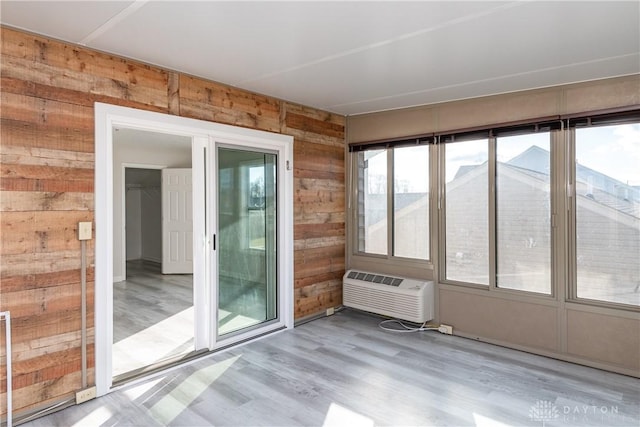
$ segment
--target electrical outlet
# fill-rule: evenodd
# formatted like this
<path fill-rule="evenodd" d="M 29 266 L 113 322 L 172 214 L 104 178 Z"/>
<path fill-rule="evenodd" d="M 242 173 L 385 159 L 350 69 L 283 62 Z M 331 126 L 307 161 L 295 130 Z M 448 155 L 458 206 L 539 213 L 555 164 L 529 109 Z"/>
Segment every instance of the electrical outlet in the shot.
<path fill-rule="evenodd" d="M 327 316 L 330 316 L 334 314 L 335 312 L 335 311 L 334 307 L 329 307 L 331 308 L 327 308 L 326 313 Z"/>
<path fill-rule="evenodd" d="M 452 335 L 453 331 L 453 327 L 448 325 L 441 324 L 438 328 L 438 331 L 444 334 Z"/>
<path fill-rule="evenodd" d="M 79 404 L 95 398 L 96 398 L 97 391 L 95 386 L 94 386 L 76 392 L 76 404 Z"/>

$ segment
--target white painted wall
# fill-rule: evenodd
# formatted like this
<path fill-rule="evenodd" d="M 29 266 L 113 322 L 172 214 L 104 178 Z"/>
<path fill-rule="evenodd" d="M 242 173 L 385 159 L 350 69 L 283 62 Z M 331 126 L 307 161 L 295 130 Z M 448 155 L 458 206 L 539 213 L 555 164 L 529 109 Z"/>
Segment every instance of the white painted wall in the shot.
<path fill-rule="evenodd" d="M 128 129 L 122 129 L 113 133 L 113 281 L 117 282 L 125 279 L 126 272 L 124 266 L 125 249 L 123 239 L 124 185 L 124 164 L 133 164 L 137 167 L 155 169 L 159 167 L 168 167 L 187 168 L 191 167 L 191 139 L 180 136 L 161 134 L 151 132 Z"/>
<path fill-rule="evenodd" d="M 162 262 L 162 218 L 161 169 L 154 169 L 126 168 L 125 172 L 126 198 L 125 216 L 126 220 L 126 261 L 140 259 L 159 263 Z"/>
<path fill-rule="evenodd" d="M 141 256 L 142 260 L 153 261 L 158 263 L 162 263 L 162 201 L 160 174 L 157 175 L 159 179 L 156 186 L 145 188 L 141 193 L 141 219 L 142 251 Z"/>
<path fill-rule="evenodd" d="M 140 202 L 141 198 L 141 192 L 139 188 L 129 188 L 126 192 L 126 260 L 136 260 L 141 258 L 142 254 L 141 212 L 141 206 Z"/>

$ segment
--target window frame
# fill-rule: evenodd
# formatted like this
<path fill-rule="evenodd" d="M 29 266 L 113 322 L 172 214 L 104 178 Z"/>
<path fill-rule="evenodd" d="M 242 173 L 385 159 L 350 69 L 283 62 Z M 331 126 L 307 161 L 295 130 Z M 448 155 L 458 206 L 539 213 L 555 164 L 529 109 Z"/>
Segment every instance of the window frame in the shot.
<path fill-rule="evenodd" d="M 437 144 L 439 148 L 438 159 L 440 163 L 438 181 L 439 200 L 437 213 L 439 231 L 438 240 L 439 266 L 438 283 L 490 292 L 505 295 L 512 295 L 546 301 L 552 301 L 558 299 L 558 277 L 556 273 L 556 266 L 561 264 L 557 260 L 559 250 L 556 244 L 558 240 L 558 229 L 556 220 L 559 203 L 558 199 L 563 196 L 553 189 L 557 188 L 559 172 L 555 166 L 558 162 L 558 153 L 562 147 L 562 136 L 563 124 L 556 119 L 550 121 L 546 118 L 542 123 L 526 124 L 520 123 L 516 126 L 509 126 L 442 135 Z M 497 141 L 499 137 L 531 134 L 538 132 L 549 132 L 549 137 L 551 170 L 550 171 L 550 238 L 550 286 L 549 293 L 544 293 L 526 290 L 499 287 L 497 283 L 497 260 L 498 254 L 497 237 Z M 483 284 L 447 279 L 446 252 L 446 144 L 463 140 L 470 140 L 487 141 L 488 146 L 487 173 L 488 186 L 487 190 L 488 210 L 487 214 L 488 222 L 488 268 L 489 280 L 487 285 Z"/>
<path fill-rule="evenodd" d="M 374 151 L 372 150 L 364 150 L 357 153 L 353 156 L 355 159 L 355 173 L 356 181 L 355 196 L 354 200 L 356 201 L 355 209 L 355 221 L 356 227 L 354 252 L 362 256 L 367 256 L 381 258 L 388 258 L 390 253 L 390 244 L 391 228 L 389 227 L 390 213 L 390 190 L 389 177 L 392 172 L 392 166 L 389 165 L 390 157 L 388 149 L 384 148 L 386 166 L 385 187 L 385 197 L 386 214 L 385 218 L 386 222 L 386 253 L 384 254 L 362 251 L 360 249 L 360 243 L 361 239 L 360 232 L 360 213 L 359 209 L 360 203 L 360 184 L 361 180 L 360 173 L 361 172 L 359 158 L 361 152 L 370 151 Z M 361 181 L 366 181 L 363 177 Z M 379 150 L 382 148 L 377 148 L 375 150 Z"/>
<path fill-rule="evenodd" d="M 243 177 L 247 182 L 247 193 L 245 196 L 247 199 L 246 207 L 247 215 L 251 216 L 252 212 L 256 212 L 260 211 L 266 214 L 267 200 L 268 196 L 266 191 L 267 187 L 267 177 L 265 173 L 266 167 L 265 162 L 261 163 L 256 161 L 250 161 L 242 163 L 246 171 Z M 263 203 L 262 207 L 251 206 L 251 201 L 252 197 L 251 192 L 252 191 L 251 186 L 252 183 L 251 178 L 251 170 L 255 168 L 261 168 L 263 172 L 262 176 L 263 180 L 263 195 L 261 196 Z M 246 241 L 247 240 L 248 249 L 253 251 L 262 252 L 266 252 L 266 230 L 264 237 L 265 241 L 263 246 L 252 246 L 252 241 L 253 241 L 250 227 L 247 231 Z M 277 167 L 274 174 L 276 186 L 277 184 L 278 175 Z M 265 155 L 269 154 L 275 156 L 275 165 L 278 162 L 276 153 L 264 153 Z M 277 206 L 277 200 L 275 200 L 276 208 Z"/>
<path fill-rule="evenodd" d="M 566 273 L 567 277 L 566 302 L 589 306 L 636 312 L 640 312 L 640 305 L 636 305 L 582 297 L 578 296 L 578 251 L 577 238 L 578 216 L 577 179 L 576 174 L 577 164 L 577 129 L 611 126 L 623 124 L 640 124 L 640 109 L 607 110 L 595 112 L 590 115 L 573 115 L 567 117 L 566 140 L 567 144 L 566 169 L 567 182 L 566 187 L 567 211 L 567 228 L 566 232 L 567 238 L 568 267 Z"/>
<path fill-rule="evenodd" d="M 400 149 L 411 147 L 407 145 L 395 146 L 388 154 L 388 177 L 391 170 L 392 176 L 392 180 L 387 179 L 388 188 L 392 190 L 388 195 L 388 199 L 392 203 L 387 205 L 388 211 L 391 215 L 387 219 L 388 223 L 387 227 L 390 228 L 390 233 L 388 233 L 388 252 L 391 258 L 431 263 L 432 261 L 432 254 L 431 250 L 432 234 L 431 220 L 432 212 L 431 206 L 432 194 L 432 172 L 431 159 L 432 155 L 431 144 L 418 144 L 418 146 L 427 146 L 427 158 L 428 196 L 427 205 L 428 218 L 426 218 L 427 224 L 427 240 L 428 254 L 427 258 L 417 258 L 401 256 L 396 255 L 396 216 L 395 203 L 396 193 L 395 189 L 396 179 L 395 170 L 396 148 Z"/>
<path fill-rule="evenodd" d="M 447 279 L 447 260 L 446 251 L 447 247 L 446 242 L 447 229 L 446 210 L 446 194 L 447 190 L 446 175 L 446 145 L 449 143 L 455 143 L 455 135 L 451 135 L 451 141 L 444 142 L 450 137 L 448 136 L 438 138 L 438 158 L 439 164 L 437 182 L 438 180 L 438 192 L 439 196 L 437 217 L 439 229 L 438 240 L 438 257 L 439 261 L 438 278 L 439 283 L 455 285 L 484 290 L 492 287 L 492 267 L 491 248 L 494 243 L 492 237 L 493 233 L 490 226 L 487 229 L 487 234 L 489 239 L 487 247 L 489 256 L 487 270 L 489 277 L 489 284 L 484 284 L 471 282 L 467 282 L 451 279 Z M 491 211 L 490 207 L 492 202 L 491 186 L 492 166 L 490 161 L 491 155 L 491 143 L 488 135 L 480 134 L 479 135 L 471 134 L 458 138 L 457 142 L 470 141 L 486 141 L 487 147 L 488 164 L 487 177 L 488 186 L 487 191 L 487 196 L 488 210 L 487 214 L 489 225 L 491 224 Z"/>
<path fill-rule="evenodd" d="M 346 252 L 352 267 L 375 269 L 379 271 L 416 277 L 425 277 L 425 270 L 428 276 L 432 276 L 436 244 L 433 234 L 435 229 L 433 203 L 436 186 L 434 181 L 435 159 L 435 145 L 431 136 L 425 136 L 400 140 L 349 145 L 349 171 L 349 190 L 348 197 L 351 214 L 349 219 L 353 227 L 349 227 L 350 231 L 348 239 L 351 243 L 351 250 Z M 394 173 L 394 148 L 400 148 L 417 145 L 428 146 L 429 205 L 428 232 L 428 239 L 429 255 L 428 259 L 423 259 L 404 257 L 394 255 L 394 213 L 395 180 Z M 358 157 L 360 152 L 375 149 L 386 149 L 387 174 L 386 187 L 387 255 L 381 254 L 369 253 L 359 250 L 359 177 L 360 171 Z"/>
<path fill-rule="evenodd" d="M 492 202 L 494 222 L 494 231 L 492 235 L 495 243 L 494 248 L 494 254 L 495 259 L 492 264 L 495 269 L 493 276 L 495 288 L 504 291 L 508 290 L 556 299 L 557 293 L 556 282 L 554 276 L 554 270 L 557 264 L 555 262 L 557 249 L 554 243 L 557 241 L 557 227 L 554 220 L 555 213 L 558 205 L 557 197 L 554 198 L 554 189 L 558 179 L 558 170 L 554 167 L 555 161 L 563 136 L 562 132 L 563 128 L 561 125 L 561 129 L 555 130 L 518 133 L 515 135 L 502 135 L 493 137 L 494 157 L 494 170 L 492 174 L 495 180 L 491 189 L 494 199 Z M 507 287 L 503 287 L 498 283 L 499 271 L 498 266 L 500 249 L 498 243 L 499 228 L 498 223 L 499 219 L 498 210 L 498 140 L 502 137 L 534 135 L 540 133 L 544 133 L 548 134 L 549 151 L 549 207 L 548 214 L 549 226 L 548 230 L 549 234 L 549 256 L 548 260 L 549 274 L 548 278 L 549 292 L 540 292 L 524 289 L 518 289 Z"/>
<path fill-rule="evenodd" d="M 429 220 L 430 258 L 428 262 L 385 255 L 368 254 L 358 251 L 357 175 L 358 171 L 357 156 L 353 154 L 370 147 L 387 148 L 394 145 L 387 141 L 353 143 L 348 146 L 347 196 L 348 212 L 347 242 L 350 246 L 346 252 L 347 268 L 352 268 L 431 280 L 436 283 L 436 289 L 456 290 L 510 300 L 548 305 L 565 304 L 599 310 L 614 310 L 635 315 L 640 312 L 640 306 L 577 297 L 575 163 L 575 128 L 581 126 L 600 126 L 629 123 L 640 123 L 640 104 L 627 107 L 550 116 L 444 132 L 427 134 L 431 139 L 429 153 Z M 498 137 L 530 133 L 548 130 L 550 141 L 550 249 L 550 293 L 498 287 L 496 283 L 497 261 L 496 206 L 496 146 Z M 489 233 L 489 286 L 446 279 L 445 202 L 446 179 L 444 146 L 451 140 L 476 139 L 483 134 L 488 140 L 489 157 L 488 161 Z M 389 231 L 393 225 L 393 178 L 387 180 L 388 239 L 387 246 L 392 250 L 393 236 Z M 388 177 L 392 177 L 393 156 L 387 159 Z M 416 141 L 414 137 L 402 141 Z"/>

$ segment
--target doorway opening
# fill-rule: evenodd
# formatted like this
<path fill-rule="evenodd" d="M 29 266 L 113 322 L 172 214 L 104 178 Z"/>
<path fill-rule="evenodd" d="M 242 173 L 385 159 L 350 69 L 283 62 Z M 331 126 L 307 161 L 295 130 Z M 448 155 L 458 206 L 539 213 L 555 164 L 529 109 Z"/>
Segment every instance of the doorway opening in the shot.
<path fill-rule="evenodd" d="M 120 226 L 114 228 L 114 242 L 122 241 L 114 246 L 113 258 L 121 268 L 114 268 L 113 299 L 112 374 L 115 382 L 137 375 L 141 370 L 187 355 L 195 350 L 194 341 L 193 266 L 191 228 L 192 219 L 190 174 L 192 145 L 189 137 L 121 127 L 113 128 L 113 170 L 121 172 L 114 175 L 114 218 L 120 213 Z M 189 178 L 187 183 L 178 182 L 178 186 L 166 186 L 166 175 L 173 177 L 175 171 Z M 179 252 L 165 248 L 165 241 L 175 242 Z M 181 227 L 189 234 L 172 232 Z M 179 222 L 166 220 L 176 218 Z M 173 206 L 164 206 L 172 201 Z M 170 209 L 169 215 L 163 211 Z M 165 254 L 171 255 L 167 260 Z"/>

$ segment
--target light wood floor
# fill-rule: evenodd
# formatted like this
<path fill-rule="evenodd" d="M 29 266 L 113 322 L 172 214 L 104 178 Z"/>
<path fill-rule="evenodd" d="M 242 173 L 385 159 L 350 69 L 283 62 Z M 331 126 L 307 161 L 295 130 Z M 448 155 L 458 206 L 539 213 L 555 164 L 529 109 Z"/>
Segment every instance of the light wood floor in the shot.
<path fill-rule="evenodd" d="M 128 261 L 127 266 L 127 280 L 114 283 L 113 296 L 113 375 L 117 376 L 194 350 L 193 276 L 189 274 L 181 275 L 162 275 L 158 265 L 141 261 Z"/>
<path fill-rule="evenodd" d="M 127 279 L 113 284 L 113 352 L 112 356 L 113 376 L 116 377 L 147 366 L 182 356 L 194 351 L 193 275 L 189 274 L 162 275 L 160 265 L 139 260 L 127 262 Z M 219 332 L 222 334 L 256 325 L 265 319 L 266 307 L 265 290 L 258 285 L 228 277 L 222 277 L 219 283 L 219 295 L 221 308 L 219 312 Z"/>
<path fill-rule="evenodd" d="M 347 309 L 341 312 L 199 360 L 194 363 L 119 390 L 108 395 L 36 420 L 25 426 L 147 426 L 160 425 L 193 426 L 225 425 L 234 426 L 361 426 L 384 425 L 457 426 L 513 425 L 525 426 L 636 426 L 640 424 L 640 380 L 457 337 L 428 332 L 397 334 L 378 329 L 379 318 Z"/>

